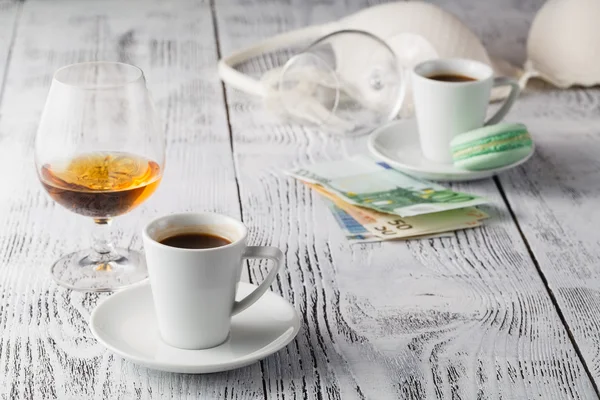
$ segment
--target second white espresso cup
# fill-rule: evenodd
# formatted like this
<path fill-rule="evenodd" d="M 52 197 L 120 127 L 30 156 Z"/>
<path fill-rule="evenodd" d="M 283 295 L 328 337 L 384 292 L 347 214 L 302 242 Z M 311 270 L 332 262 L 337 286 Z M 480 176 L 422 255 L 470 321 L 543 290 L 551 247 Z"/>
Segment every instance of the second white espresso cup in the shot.
<path fill-rule="evenodd" d="M 263 246 L 257 247 L 247 246 L 247 228 L 240 222 L 227 216 L 210 213 L 181 213 L 158 218 L 149 223 L 143 231 L 144 247 L 160 335 L 165 343 L 175 347 L 187 349 L 203 349 L 217 346 L 226 340 L 230 331 L 231 317 L 249 307 L 265 293 L 275 278 L 283 262 L 284 255 L 278 248 Z M 243 260 L 248 258 L 266 258 L 274 261 L 273 267 L 263 282 L 250 294 L 240 301 L 234 301 L 241 273 Z M 198 233 L 218 236 L 226 239 L 232 243 L 218 247 L 195 249 L 173 247 L 160 243 L 166 239 L 177 235 Z"/>
<path fill-rule="evenodd" d="M 412 71 L 412 82 L 415 110 L 422 152 L 427 159 L 439 163 L 452 163 L 452 157 L 450 149 L 450 141 L 457 135 L 487 125 L 495 124 L 501 121 L 509 110 L 518 96 L 520 90 L 517 80 L 505 77 L 494 78 L 492 68 L 481 62 L 464 59 L 435 59 L 418 64 Z M 491 118 L 484 122 L 489 102 L 492 87 L 503 86 L 511 86 L 511 90 L 503 105 L 499 109 Z M 430 78 L 442 75 L 458 75 L 474 79 L 473 80 L 458 82 L 441 81 Z"/>

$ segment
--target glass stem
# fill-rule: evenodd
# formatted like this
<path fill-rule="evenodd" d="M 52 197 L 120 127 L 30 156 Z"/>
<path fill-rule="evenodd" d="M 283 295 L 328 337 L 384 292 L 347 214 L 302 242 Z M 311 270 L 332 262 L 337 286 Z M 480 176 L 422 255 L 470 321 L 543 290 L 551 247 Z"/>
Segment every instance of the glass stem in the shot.
<path fill-rule="evenodd" d="M 99 218 L 94 220 L 95 224 L 92 234 L 92 254 L 88 257 L 92 260 L 97 261 L 110 261 L 118 257 L 114 249 L 112 241 L 112 233 L 110 227 L 112 220 L 109 218 Z"/>

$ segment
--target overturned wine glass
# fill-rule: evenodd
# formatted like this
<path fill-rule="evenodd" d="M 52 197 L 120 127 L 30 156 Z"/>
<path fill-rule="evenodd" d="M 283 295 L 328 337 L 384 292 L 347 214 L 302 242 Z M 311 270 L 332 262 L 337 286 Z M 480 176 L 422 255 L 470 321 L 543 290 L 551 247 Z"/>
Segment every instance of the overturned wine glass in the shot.
<path fill-rule="evenodd" d="M 290 58 L 284 66 L 279 77 L 277 96 L 272 101 L 271 108 L 279 107 L 281 113 L 294 120 L 311 123 L 330 133 L 351 136 L 364 134 L 396 117 L 402 105 L 405 91 L 405 73 L 399 66 L 393 50 L 383 41 L 375 36 L 363 31 L 351 30 L 342 30 L 327 35 L 310 45 L 306 50 Z"/>

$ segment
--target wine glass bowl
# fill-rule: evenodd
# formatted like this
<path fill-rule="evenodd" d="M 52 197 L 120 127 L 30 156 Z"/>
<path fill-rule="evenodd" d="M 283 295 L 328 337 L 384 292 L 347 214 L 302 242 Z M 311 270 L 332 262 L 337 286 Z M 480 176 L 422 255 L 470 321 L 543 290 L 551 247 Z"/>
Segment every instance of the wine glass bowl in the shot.
<path fill-rule="evenodd" d="M 125 213 L 136 207 L 149 197 L 155 190 L 160 182 L 161 174 L 160 166 L 155 162 L 133 154 L 120 152 L 93 152 L 80 155 L 71 159 L 42 165 L 40 169 L 40 177 L 42 184 L 52 199 L 64 207 L 78 214 L 91 217 L 97 220 L 108 219 Z"/>
<path fill-rule="evenodd" d="M 334 32 L 319 39 L 302 52 L 289 59 L 282 69 L 278 87 L 278 98 L 285 114 L 289 118 L 318 126 L 324 131 L 335 135 L 354 136 L 364 135 L 396 117 L 402 104 L 406 84 L 404 74 L 393 51 L 385 42 L 368 32 L 353 30 L 343 30 Z"/>
<path fill-rule="evenodd" d="M 38 175 L 43 187 L 54 201 L 74 213 L 92 218 L 96 227 L 92 237 L 92 248 L 68 254 L 52 265 L 52 275 L 59 284 L 72 289 L 90 291 L 111 291 L 123 288 L 147 278 L 147 272 L 143 256 L 134 250 L 113 248 L 108 229 L 112 218 L 130 211 L 146 200 L 158 187 L 163 173 L 165 154 L 164 134 L 147 90 L 143 72 L 135 66 L 116 62 L 90 62 L 70 65 L 60 69 L 55 73 L 36 135 L 35 158 Z"/>

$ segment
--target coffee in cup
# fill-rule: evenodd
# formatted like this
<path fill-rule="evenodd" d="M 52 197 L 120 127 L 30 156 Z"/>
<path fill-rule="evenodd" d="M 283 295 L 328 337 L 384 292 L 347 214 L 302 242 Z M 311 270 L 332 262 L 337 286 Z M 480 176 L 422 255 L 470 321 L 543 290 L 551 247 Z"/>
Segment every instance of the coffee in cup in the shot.
<path fill-rule="evenodd" d="M 494 77 L 492 68 L 481 62 L 464 59 L 434 59 L 418 64 L 412 71 L 412 86 L 416 117 L 421 147 L 424 157 L 434 162 L 448 164 L 452 163 L 450 143 L 454 136 L 486 125 L 496 124 L 502 120 L 518 96 L 520 89 L 517 80 L 504 77 Z M 510 94 L 498 111 L 488 120 L 484 122 L 489 102 L 492 87 L 511 85 Z"/>
<path fill-rule="evenodd" d="M 445 82 L 466 82 L 478 80 L 474 78 L 467 76 L 456 74 L 452 74 L 446 73 L 444 74 L 438 74 L 430 76 L 427 77 L 430 79 Z"/>
<path fill-rule="evenodd" d="M 240 222 L 227 216 L 210 213 L 181 213 L 157 218 L 148 224 L 143 231 L 144 247 L 160 335 L 165 343 L 175 347 L 187 349 L 203 349 L 217 346 L 228 338 L 232 316 L 251 306 L 268 290 L 283 262 L 283 253 L 275 247 L 263 246 L 247 246 L 247 228 Z M 240 301 L 235 300 L 237 285 L 241 275 L 243 259 L 264 258 L 274 261 L 274 265 L 264 281 L 250 294 Z"/>
<path fill-rule="evenodd" d="M 171 236 L 161 240 L 160 243 L 171 247 L 190 249 L 204 249 L 224 246 L 231 243 L 230 239 L 208 233 L 196 232 L 190 233 L 182 233 Z"/>

